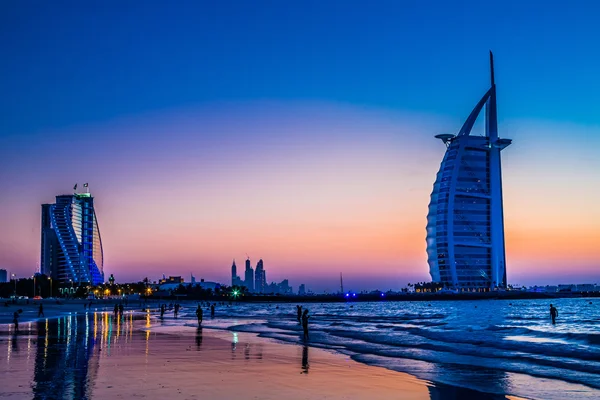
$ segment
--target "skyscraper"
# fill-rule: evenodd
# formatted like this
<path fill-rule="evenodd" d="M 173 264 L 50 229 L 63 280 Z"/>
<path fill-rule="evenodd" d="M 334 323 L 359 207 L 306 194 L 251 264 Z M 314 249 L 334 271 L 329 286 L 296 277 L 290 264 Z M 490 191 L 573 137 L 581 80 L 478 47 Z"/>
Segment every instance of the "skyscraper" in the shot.
<path fill-rule="evenodd" d="M 59 284 L 68 284 L 72 282 L 76 284 L 84 283 L 99 284 L 104 281 L 103 264 L 103 252 L 101 239 L 94 207 L 94 198 L 89 193 L 56 196 L 56 204 L 42 204 L 41 233 L 41 253 L 40 272 L 51 277 Z"/>
<path fill-rule="evenodd" d="M 232 281 L 231 285 L 234 286 L 240 286 L 241 284 L 241 280 L 239 276 L 237 274 L 237 267 L 235 263 L 235 260 L 233 260 L 233 263 L 231 269 L 231 281 Z"/>
<path fill-rule="evenodd" d="M 254 292 L 254 270 L 252 269 L 250 260 L 249 257 L 246 261 L 245 266 L 245 279 L 244 284 L 248 290 L 250 292 Z"/>
<path fill-rule="evenodd" d="M 449 134 L 436 135 L 436 138 L 441 139 L 447 148 L 434 184 L 427 219 L 427 244 L 428 262 L 432 280 L 453 288 L 483 290 L 506 287 L 506 275 L 501 172 L 500 151 L 511 144 L 511 139 L 498 139 L 496 101 L 496 87 L 494 78 L 493 57 L 490 51 L 491 87 L 474 108 L 457 135 Z M 485 136 L 472 136 L 471 131 L 485 104 L 486 109 L 485 122 Z"/>
<path fill-rule="evenodd" d="M 256 293 L 265 293 L 266 285 L 266 271 L 264 270 L 263 261 L 261 258 L 257 264 L 255 272 L 255 284 L 254 289 Z"/>

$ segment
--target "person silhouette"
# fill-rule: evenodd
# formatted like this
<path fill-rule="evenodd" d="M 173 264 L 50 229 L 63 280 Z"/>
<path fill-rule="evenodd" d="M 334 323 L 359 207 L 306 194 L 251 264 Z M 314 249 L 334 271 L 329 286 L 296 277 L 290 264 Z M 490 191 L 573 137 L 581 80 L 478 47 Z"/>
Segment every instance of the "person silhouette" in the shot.
<path fill-rule="evenodd" d="M 196 312 L 196 313 L 197 318 L 198 322 L 199 327 L 202 323 L 203 317 L 203 311 L 200 305 L 198 305 Z"/>
<path fill-rule="evenodd" d="M 308 321 L 310 317 L 308 314 L 309 310 L 307 309 L 305 309 L 302 316 L 302 324 L 304 335 L 304 340 L 308 340 L 309 339 L 308 326 Z"/>
<path fill-rule="evenodd" d="M 554 324 L 556 323 L 556 319 L 558 315 L 558 312 L 556 308 L 551 304 L 550 305 L 550 315 L 552 320 L 552 324 Z"/>
<path fill-rule="evenodd" d="M 38 313 L 38 317 L 39 319 L 40 315 L 45 317 L 43 309 L 43 305 L 41 302 L 39 308 Z"/>
<path fill-rule="evenodd" d="M 215 314 L 215 304 L 213 304 L 215 303 L 211 304 L 210 308 L 211 312 L 211 318 L 214 318 Z"/>
<path fill-rule="evenodd" d="M 19 325 L 19 320 L 18 322 L 19 316 L 18 310 L 13 313 L 13 321 L 15 329 L 15 332 L 18 331 Z"/>

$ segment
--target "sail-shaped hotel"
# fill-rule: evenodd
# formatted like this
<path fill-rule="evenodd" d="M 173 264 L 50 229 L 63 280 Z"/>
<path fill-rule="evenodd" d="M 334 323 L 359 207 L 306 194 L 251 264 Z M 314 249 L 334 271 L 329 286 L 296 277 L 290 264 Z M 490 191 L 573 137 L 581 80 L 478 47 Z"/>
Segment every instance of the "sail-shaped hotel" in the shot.
<path fill-rule="evenodd" d="M 461 290 L 487 291 L 506 287 L 506 272 L 500 151 L 512 143 L 510 139 L 498 139 L 496 100 L 496 87 L 494 79 L 493 56 L 490 51 L 491 86 L 475 107 L 457 134 L 442 134 L 435 137 L 443 141 L 447 148 L 434 184 L 427 219 L 427 246 L 428 262 L 432 279 L 446 287 Z M 471 130 L 485 105 L 485 136 L 472 135 Z"/>

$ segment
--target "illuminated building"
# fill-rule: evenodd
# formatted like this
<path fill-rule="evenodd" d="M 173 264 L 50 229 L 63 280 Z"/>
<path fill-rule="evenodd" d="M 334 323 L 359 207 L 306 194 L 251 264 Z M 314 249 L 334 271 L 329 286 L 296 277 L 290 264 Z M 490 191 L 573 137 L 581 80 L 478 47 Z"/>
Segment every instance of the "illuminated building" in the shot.
<path fill-rule="evenodd" d="M 42 204 L 41 233 L 41 250 L 40 271 L 62 285 L 88 283 L 95 285 L 103 283 L 104 279 L 103 266 L 103 254 L 102 243 L 94 206 L 94 198 L 89 193 L 56 196 L 56 204 Z"/>
<path fill-rule="evenodd" d="M 493 58 L 490 52 L 491 86 L 473 110 L 458 133 L 437 135 L 436 138 L 441 139 L 447 148 L 436 179 L 431 197 L 427 219 L 427 244 L 428 262 L 432 280 L 450 288 L 472 290 L 487 290 L 506 287 L 506 273 L 500 151 L 512 143 L 510 139 L 499 139 L 497 130 L 496 87 L 494 79 Z M 472 135 L 471 131 L 484 106 L 486 108 L 484 136 Z"/>

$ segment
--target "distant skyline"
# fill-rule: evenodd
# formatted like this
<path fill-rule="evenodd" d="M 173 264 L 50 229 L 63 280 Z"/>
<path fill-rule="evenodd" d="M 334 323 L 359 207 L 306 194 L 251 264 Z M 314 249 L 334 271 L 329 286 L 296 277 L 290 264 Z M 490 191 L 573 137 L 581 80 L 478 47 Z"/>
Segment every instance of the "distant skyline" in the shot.
<path fill-rule="evenodd" d="M 0 74 L 0 267 L 25 277 L 32 274 L 40 260 L 40 205 L 72 191 L 74 183 L 89 182 L 102 234 L 106 276 L 114 275 L 120 281 L 176 275 L 229 283 L 231 260 L 264 260 L 269 282 L 288 278 L 295 291 L 302 282 L 313 291 L 338 290 L 341 271 L 346 289 L 397 289 L 409 282 L 430 281 L 424 239 L 428 200 L 445 148 L 433 135 L 456 132 L 488 86 L 488 49 L 495 51 L 499 136 L 513 139 L 513 145 L 502 153 L 508 284 L 600 283 L 600 156 L 600 117 L 596 95 L 600 86 L 600 52 L 596 47 L 598 5 L 587 3 L 531 5 L 510 1 L 494 5 L 478 2 L 305 2 L 294 4 L 237 1 L 186 3 L 175 8 L 159 2 L 107 3 L 8 3 L 0 6 L 0 41 L 3 51 Z"/>

